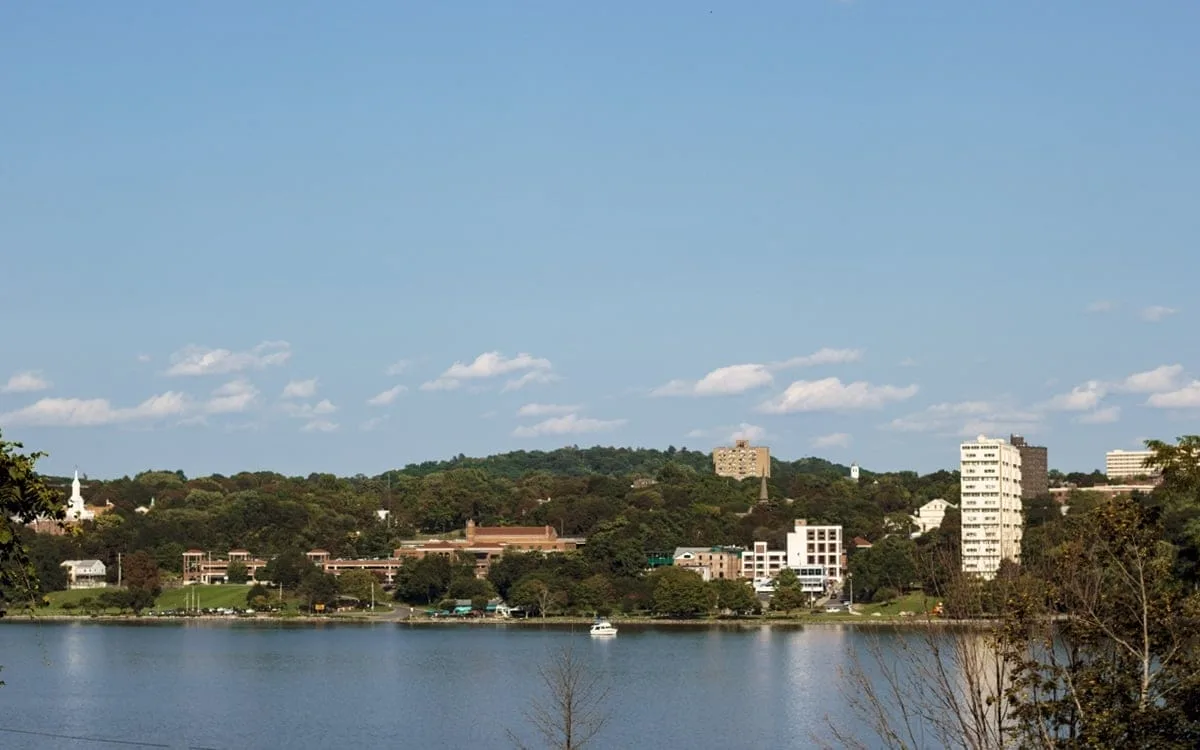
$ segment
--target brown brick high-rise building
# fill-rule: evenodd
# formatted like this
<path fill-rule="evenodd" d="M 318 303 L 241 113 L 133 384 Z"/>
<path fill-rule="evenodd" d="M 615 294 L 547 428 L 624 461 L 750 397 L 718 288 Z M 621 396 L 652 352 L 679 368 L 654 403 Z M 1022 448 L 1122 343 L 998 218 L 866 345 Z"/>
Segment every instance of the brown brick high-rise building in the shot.
<path fill-rule="evenodd" d="M 750 446 L 747 439 L 737 439 L 733 447 L 718 447 L 712 452 L 715 472 L 718 476 L 730 477 L 740 480 L 750 477 L 770 477 L 770 459 L 769 448 L 765 446 Z"/>
<path fill-rule="evenodd" d="M 1021 457 L 1022 491 L 1022 499 L 1029 499 L 1048 494 L 1048 451 L 1046 447 L 1028 445 L 1023 437 L 1019 435 L 1010 435 L 1010 444 L 1019 450 Z"/>

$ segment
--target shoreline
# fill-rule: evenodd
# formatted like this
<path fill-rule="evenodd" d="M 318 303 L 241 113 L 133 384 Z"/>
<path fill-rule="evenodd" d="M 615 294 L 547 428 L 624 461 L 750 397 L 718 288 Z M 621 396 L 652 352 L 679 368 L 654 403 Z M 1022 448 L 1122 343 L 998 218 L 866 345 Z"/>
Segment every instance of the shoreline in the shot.
<path fill-rule="evenodd" d="M 175 624 L 193 622 L 212 624 L 288 625 L 385 625 L 427 628 L 461 628 L 500 627 L 564 629 L 590 626 L 595 620 L 583 617 L 525 618 L 434 618 L 424 617 L 397 619 L 366 615 L 271 617 L 245 617 L 214 615 L 204 615 L 181 617 L 152 617 L 129 615 L 41 615 L 25 613 L 11 614 L 0 618 L 0 624 L 61 623 L 90 623 L 106 625 L 135 624 Z M 698 628 L 751 630 L 778 626 L 791 628 L 809 626 L 900 627 L 953 627 L 981 629 L 995 625 L 995 620 L 962 620 L 935 618 L 813 617 L 746 618 L 715 619 L 711 618 L 608 618 L 618 628 L 625 626 L 637 629 L 650 628 Z"/>

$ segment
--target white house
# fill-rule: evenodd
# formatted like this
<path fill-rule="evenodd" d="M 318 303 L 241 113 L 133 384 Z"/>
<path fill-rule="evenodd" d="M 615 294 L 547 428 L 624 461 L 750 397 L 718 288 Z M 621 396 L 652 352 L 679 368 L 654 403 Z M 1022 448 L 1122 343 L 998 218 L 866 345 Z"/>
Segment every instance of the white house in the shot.
<path fill-rule="evenodd" d="M 68 560 L 59 564 L 67 569 L 68 588 L 75 589 L 101 588 L 106 587 L 106 567 L 102 561 L 93 559 L 89 560 Z"/>
<path fill-rule="evenodd" d="M 957 507 L 940 498 L 930 501 L 919 508 L 915 515 L 911 516 L 913 522 L 919 529 L 910 535 L 915 538 L 941 527 L 947 509 Z"/>

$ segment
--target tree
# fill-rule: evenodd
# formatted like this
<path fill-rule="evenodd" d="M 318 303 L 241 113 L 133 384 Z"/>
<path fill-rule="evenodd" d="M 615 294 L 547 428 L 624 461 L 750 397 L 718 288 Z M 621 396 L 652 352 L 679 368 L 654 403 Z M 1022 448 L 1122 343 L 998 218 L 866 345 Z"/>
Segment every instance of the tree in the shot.
<path fill-rule="evenodd" d="M 770 602 L 772 611 L 779 610 L 785 614 L 790 614 L 793 610 L 803 608 L 809 599 L 798 586 L 788 586 L 786 587 L 778 587 L 772 596 Z"/>
<path fill-rule="evenodd" d="M 341 594 L 351 596 L 363 602 L 369 602 L 382 591 L 382 579 L 371 572 L 364 570 L 350 570 L 343 573 L 337 578 L 338 590 Z"/>
<path fill-rule="evenodd" d="M 20 452 L 24 445 L 18 442 L 5 442 L 0 433 L 0 599 L 5 592 L 19 596 L 25 601 L 32 601 L 37 591 L 37 572 L 30 558 L 15 524 L 26 524 L 40 518 L 61 521 L 64 517 L 63 501 L 60 493 L 49 488 L 35 471 L 35 463 L 47 454 L 35 452 L 26 455 Z"/>
<path fill-rule="evenodd" d="M 88 602 L 89 605 L 94 604 L 99 610 L 116 609 L 119 611 L 132 608 L 133 600 L 132 592 L 128 590 L 114 589 L 106 589 L 98 594 L 93 602 Z M 81 605 L 85 603 L 82 599 Z"/>
<path fill-rule="evenodd" d="M 1191 749 L 1200 741 L 1200 595 L 1171 574 L 1175 549 L 1166 540 L 1155 509 L 1130 498 L 1115 498 L 1087 512 L 1047 521 L 1042 542 L 1047 548 L 1034 564 L 1003 566 L 992 581 L 982 582 L 962 573 L 944 594 L 960 616 L 988 617 L 990 625 L 976 630 L 926 628 L 917 637 L 890 641 L 887 650 L 874 645 L 865 650 L 874 664 L 865 669 L 852 653 L 846 699 L 889 747 L 923 746 L 929 734 L 939 746 L 977 750 L 1017 747 L 1048 748 L 1134 747 Z M 831 727 L 841 746 L 862 746 L 838 727 Z"/>
<path fill-rule="evenodd" d="M 488 580 L 469 575 L 457 577 L 450 583 L 448 597 L 456 599 L 472 599 L 476 597 L 483 597 L 488 600 L 496 594 Z"/>
<path fill-rule="evenodd" d="M 602 610 L 610 610 L 612 602 L 616 599 L 615 590 L 607 577 L 602 574 L 596 574 L 579 582 L 571 591 L 571 599 L 573 607 L 576 611 L 601 613 Z"/>
<path fill-rule="evenodd" d="M 249 571 L 245 563 L 236 560 L 230 562 L 227 567 L 226 579 L 229 584 L 245 584 L 249 578 Z"/>
<path fill-rule="evenodd" d="M 247 606 L 256 610 L 261 611 L 270 607 L 270 590 L 260 583 L 255 583 L 246 594 L 246 602 Z"/>
<path fill-rule="evenodd" d="M 453 577 L 453 567 L 450 560 L 445 555 L 427 555 L 419 559 L 411 558 L 404 561 L 396 577 L 395 590 L 395 599 L 402 601 L 421 601 L 429 605 L 447 593 Z"/>
<path fill-rule="evenodd" d="M 519 607 L 527 611 L 534 611 L 544 618 L 550 605 L 554 600 L 554 593 L 550 586 L 536 576 L 530 575 L 523 578 L 514 585 L 510 591 L 509 603 L 513 606 Z"/>
<path fill-rule="evenodd" d="M 575 652 L 570 645 L 555 650 L 547 661 L 539 666 L 538 674 L 546 695 L 535 699 L 525 716 L 535 732 L 549 747 L 558 750 L 581 750 L 589 745 L 601 731 L 611 716 L 607 706 L 609 688 L 600 674 L 588 666 Z M 519 748 L 527 747 L 511 729 L 507 731 L 510 739 Z"/>
<path fill-rule="evenodd" d="M 338 592 L 338 586 L 336 577 L 323 571 L 311 565 L 309 570 L 305 572 L 297 591 L 301 597 L 307 600 L 310 610 L 317 604 L 328 604 L 333 602 Z"/>
<path fill-rule="evenodd" d="M 735 614 L 747 614 L 760 609 L 760 605 L 752 587 L 747 580 L 717 579 L 709 583 L 716 595 L 716 604 L 717 608 L 731 611 Z"/>
<path fill-rule="evenodd" d="M 1200 596 L 1171 576 L 1174 552 L 1153 512 L 1130 498 L 1116 498 L 1083 517 L 1065 520 L 1060 538 L 1031 585 L 1007 617 L 998 642 L 1012 669 L 1012 684 L 1007 690 L 1023 741 L 1048 745 L 1065 735 L 1079 747 L 1194 747 L 1200 739 L 1200 715 L 1194 702 L 1200 694 Z"/>
<path fill-rule="evenodd" d="M 863 601 L 873 597 L 876 590 L 885 587 L 898 591 L 902 591 L 910 587 L 918 578 L 915 562 L 917 555 L 916 543 L 909 539 L 891 536 L 883 539 L 870 548 L 857 551 L 849 560 L 849 567 L 857 591 L 862 593 Z"/>
<path fill-rule="evenodd" d="M 162 590 L 158 566 L 154 558 L 147 551 L 138 551 L 123 560 L 123 576 L 126 587 L 131 591 L 145 591 L 150 593 L 151 600 L 161 594 Z"/>
<path fill-rule="evenodd" d="M 275 557 L 264 566 L 262 578 L 287 589 L 295 589 L 299 586 L 304 575 L 315 567 L 305 554 L 297 550 L 290 550 Z"/>
<path fill-rule="evenodd" d="M 681 617 L 707 613 L 715 603 L 715 593 L 697 572 L 683 568 L 667 567 L 655 572 L 656 581 L 653 594 L 654 611 L 659 614 Z"/>

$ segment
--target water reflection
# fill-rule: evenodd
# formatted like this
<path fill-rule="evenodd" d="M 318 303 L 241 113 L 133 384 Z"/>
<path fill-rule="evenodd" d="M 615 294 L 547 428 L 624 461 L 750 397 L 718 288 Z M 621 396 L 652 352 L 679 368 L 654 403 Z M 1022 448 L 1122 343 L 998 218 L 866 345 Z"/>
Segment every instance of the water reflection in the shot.
<path fill-rule="evenodd" d="M 108 738 L 216 747 L 322 748 L 331 740 L 350 747 L 403 743 L 428 747 L 505 746 L 505 731 L 527 729 L 522 713 L 543 690 L 536 671 L 557 646 L 568 645 L 612 684 L 611 707 L 615 718 L 603 734 L 603 746 L 811 747 L 813 735 L 827 737 L 825 718 L 853 724 L 841 697 L 838 670 L 848 650 L 861 649 L 862 630 L 842 626 L 736 628 L 627 626 L 614 639 L 592 639 L 585 630 L 548 627 L 279 626 L 161 625 L 153 627 L 19 624 L 0 627 L 0 658 L 9 687 L 0 692 L 4 715 L 46 728 Z M 42 748 L 48 745 L 3 737 L 4 748 Z M 873 637 L 902 637 L 871 628 Z M 50 661 L 39 660 L 39 641 Z"/>

